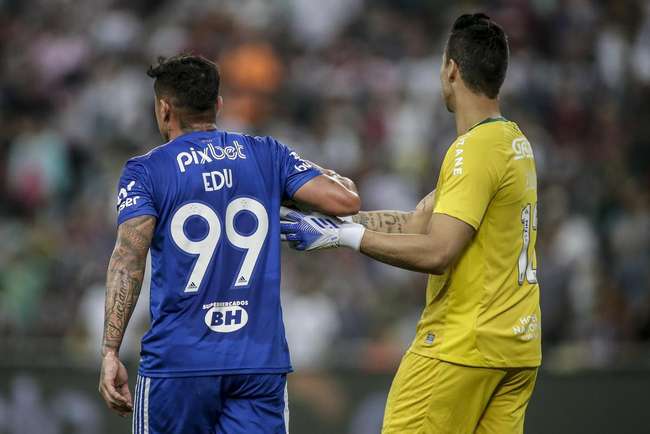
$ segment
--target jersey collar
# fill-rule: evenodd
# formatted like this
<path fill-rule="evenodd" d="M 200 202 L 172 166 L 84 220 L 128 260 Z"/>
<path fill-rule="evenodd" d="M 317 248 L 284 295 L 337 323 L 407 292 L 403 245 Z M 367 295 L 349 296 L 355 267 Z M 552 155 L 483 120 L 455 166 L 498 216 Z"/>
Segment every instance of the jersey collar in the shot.
<path fill-rule="evenodd" d="M 507 122 L 508 120 L 502 116 L 497 116 L 499 117 L 489 117 L 476 124 L 469 128 L 468 132 L 477 127 L 484 124 L 501 121 Z"/>

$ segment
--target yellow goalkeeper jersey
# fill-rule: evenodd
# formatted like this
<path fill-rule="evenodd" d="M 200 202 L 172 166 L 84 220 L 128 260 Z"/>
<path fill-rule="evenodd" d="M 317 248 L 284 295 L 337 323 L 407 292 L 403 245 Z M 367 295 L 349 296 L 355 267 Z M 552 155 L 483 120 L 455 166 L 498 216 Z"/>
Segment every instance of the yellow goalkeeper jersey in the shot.
<path fill-rule="evenodd" d="M 535 163 L 531 145 L 515 123 L 502 118 L 490 118 L 473 127 L 465 134 L 457 138 L 448 151 L 443 162 L 436 189 L 434 213 L 446 214 L 466 222 L 476 230 L 475 236 L 461 255 L 442 276 L 430 275 L 426 292 L 426 305 L 417 328 L 417 333 L 410 350 L 415 353 L 462 365 L 486 367 L 534 367 L 541 363 L 539 288 L 536 276 L 535 244 L 537 236 L 537 183 Z"/>

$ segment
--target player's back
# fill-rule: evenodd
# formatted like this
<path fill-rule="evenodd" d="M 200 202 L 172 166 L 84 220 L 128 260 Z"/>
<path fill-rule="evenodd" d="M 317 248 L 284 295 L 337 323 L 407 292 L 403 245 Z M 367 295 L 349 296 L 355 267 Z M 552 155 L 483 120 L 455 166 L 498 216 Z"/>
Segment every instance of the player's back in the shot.
<path fill-rule="evenodd" d="M 197 131 L 180 136 L 142 156 L 128 161 L 120 183 L 118 224 L 137 215 L 155 215 L 157 221 L 151 248 L 152 277 L 151 286 L 151 327 L 142 342 L 140 373 L 149 376 L 178 376 L 235 373 L 279 373 L 291 370 L 280 305 L 280 257 L 279 208 L 283 197 L 291 197 L 303 184 L 319 174 L 289 149 L 275 140 L 217 131 Z"/>
<path fill-rule="evenodd" d="M 515 123 L 499 118 L 478 125 L 456 140 L 445 157 L 437 188 L 434 212 L 451 215 L 471 225 L 477 231 L 471 242 L 444 276 L 430 276 L 427 291 L 427 304 L 418 328 L 418 334 L 411 348 L 423 354 L 470 366 L 495 366 L 510 367 L 539 365 L 541 356 L 540 339 L 539 288 L 537 284 L 535 250 L 537 226 L 537 187 L 535 163 L 531 145 Z"/>

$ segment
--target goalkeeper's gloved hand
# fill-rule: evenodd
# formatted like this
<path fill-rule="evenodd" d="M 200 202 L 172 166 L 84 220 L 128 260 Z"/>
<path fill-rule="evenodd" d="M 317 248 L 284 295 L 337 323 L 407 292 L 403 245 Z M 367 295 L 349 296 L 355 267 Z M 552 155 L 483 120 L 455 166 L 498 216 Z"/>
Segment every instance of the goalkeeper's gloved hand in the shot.
<path fill-rule="evenodd" d="M 308 251 L 332 248 L 343 246 L 359 250 L 361 242 L 365 229 L 362 225 L 352 222 L 350 217 L 341 218 L 329 216 L 314 212 L 304 212 L 281 206 L 281 239 L 289 242 L 292 248 L 303 251 Z"/>

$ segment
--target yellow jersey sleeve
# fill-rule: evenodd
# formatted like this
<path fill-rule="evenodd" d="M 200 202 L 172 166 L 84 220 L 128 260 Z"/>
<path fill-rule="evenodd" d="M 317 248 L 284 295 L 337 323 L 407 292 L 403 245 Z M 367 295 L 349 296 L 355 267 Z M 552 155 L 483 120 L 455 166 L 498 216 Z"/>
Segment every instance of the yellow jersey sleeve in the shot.
<path fill-rule="evenodd" d="M 469 133 L 460 138 L 451 146 L 444 159 L 440 177 L 440 181 L 436 193 L 436 204 L 433 212 L 446 214 L 459 219 L 472 226 L 477 231 L 487 208 L 499 185 L 501 174 L 500 165 L 494 159 L 494 154 L 490 155 L 490 143 L 477 135 Z"/>

